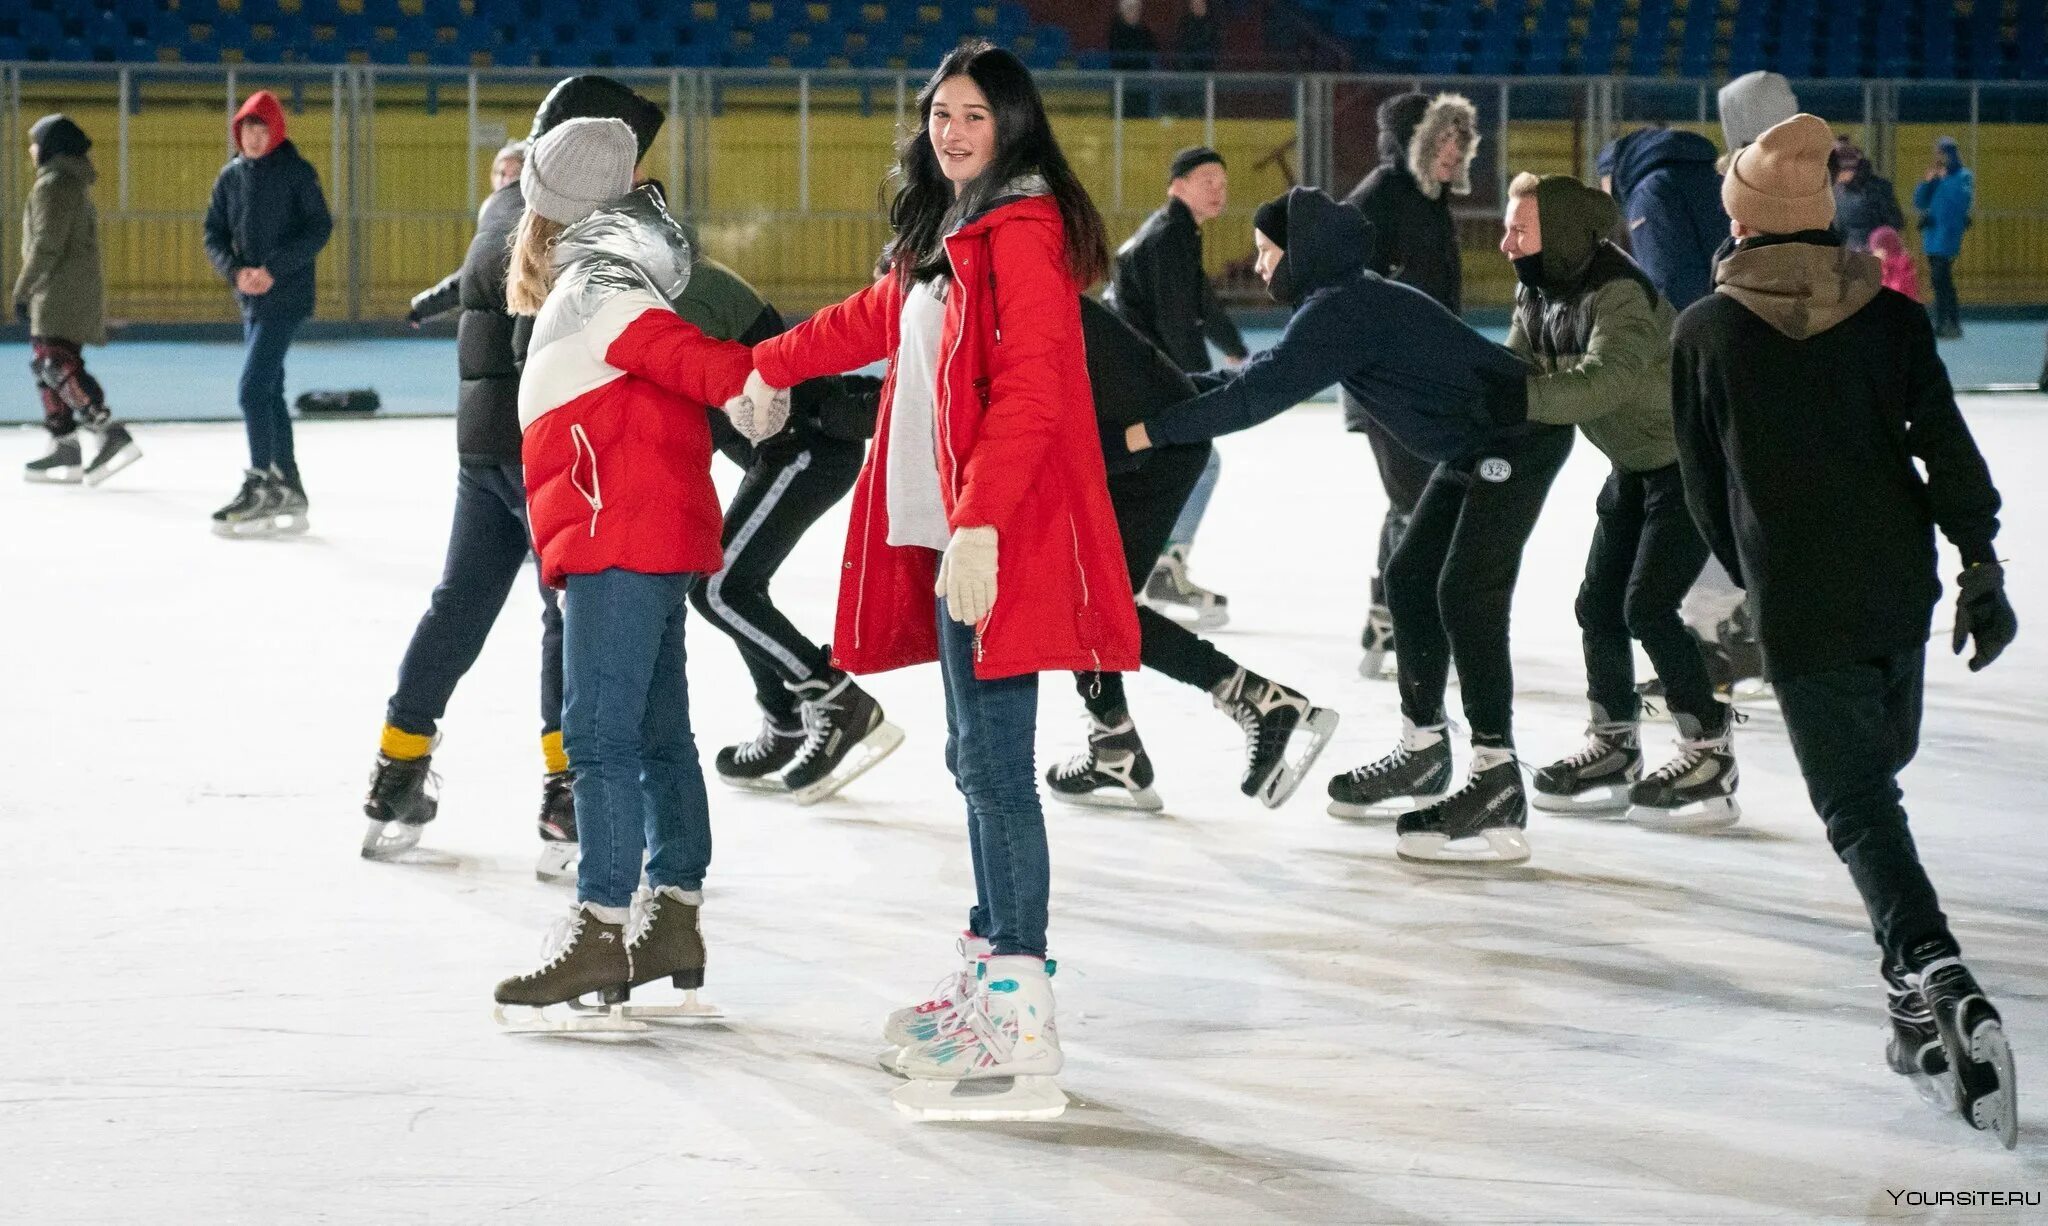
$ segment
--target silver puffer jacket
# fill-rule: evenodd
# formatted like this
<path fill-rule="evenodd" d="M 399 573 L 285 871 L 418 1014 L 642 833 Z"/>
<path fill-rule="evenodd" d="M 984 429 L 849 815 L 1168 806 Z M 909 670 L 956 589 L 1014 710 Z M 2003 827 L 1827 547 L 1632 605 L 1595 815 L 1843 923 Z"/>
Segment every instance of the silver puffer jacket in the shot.
<path fill-rule="evenodd" d="M 606 302 L 619 293 L 637 289 L 648 291 L 667 304 L 683 296 L 695 258 L 685 231 L 651 190 L 635 190 L 567 227 L 553 247 L 552 262 L 557 271 L 555 284 L 535 321 L 528 352 L 537 352 L 554 340 L 583 330 Z"/>

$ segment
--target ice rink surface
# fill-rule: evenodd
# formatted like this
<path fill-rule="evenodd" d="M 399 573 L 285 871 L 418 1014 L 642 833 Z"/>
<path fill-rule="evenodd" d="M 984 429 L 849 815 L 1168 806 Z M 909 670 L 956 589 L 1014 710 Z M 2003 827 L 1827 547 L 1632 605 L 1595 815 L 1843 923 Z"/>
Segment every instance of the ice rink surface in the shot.
<path fill-rule="evenodd" d="M 1921 847 L 1973 967 L 2005 1014 L 2024 1086 L 2017 1153 L 1928 1106 L 1884 1066 L 1882 996 L 1864 914 L 1804 795 L 1773 705 L 1754 702 L 1739 737 L 1744 822 L 1708 838 L 1536 815 L 1524 869 L 1435 872 L 1396 861 L 1391 830 L 1326 818 L 1323 779 L 1386 750 L 1399 729 L 1393 687 L 1355 676 L 1367 572 L 1382 505 L 1365 443 L 1313 405 L 1224 444 L 1226 471 L 1193 563 L 1195 578 L 1232 598 L 1225 650 L 1343 712 L 1340 735 L 1292 804 L 1270 813 L 1237 793 L 1242 737 L 1203 695 L 1145 675 L 1131 689 L 1170 815 L 1147 818 L 1049 807 L 1067 1114 L 1049 1125 L 918 1125 L 895 1112 L 874 1060 L 882 1017 L 945 974 L 970 890 L 961 805 L 944 774 L 938 674 L 929 666 L 872 680 L 908 744 L 837 800 L 808 810 L 711 786 L 717 849 L 704 918 L 722 1024 L 616 1041 L 500 1034 L 489 1017 L 492 982 L 530 968 L 568 893 L 535 883 L 537 595 L 522 585 L 444 723 L 442 808 L 412 864 L 362 862 L 360 802 L 397 661 L 439 570 L 454 480 L 450 420 L 301 425 L 313 533 L 279 542 L 214 540 L 206 515 L 235 492 L 243 444 L 238 426 L 160 426 L 137 432 L 147 458 L 97 491 L 0 481 L 11 761 L 0 817 L 8 850 L 0 960 L 0 1220 L 11 1222 L 1216 1222 L 2028 1220 L 2028 1209 L 1926 1210 L 1893 1193 L 2048 1190 L 2048 861 L 2048 572 L 2034 562 L 2048 527 L 2048 400 L 2011 396 L 1973 399 L 1967 413 L 2008 500 L 2002 544 L 2023 633 L 1993 670 L 1973 677 L 1943 646 L 1930 656 L 1925 744 L 1903 783 Z M 1538 765 L 1577 746 L 1585 708 L 1572 602 L 1605 462 L 1581 439 L 1532 543 L 1514 613 L 1521 751 Z M 698 622 L 689 639 L 694 714 L 702 756 L 755 730 L 744 674 L 729 642 Z M 776 589 L 801 626 L 827 634 L 844 507 L 803 542 Z M 1040 769 L 1079 744 L 1079 704 L 1064 677 L 1041 687 Z M 0 432 L 8 469 L 40 451 L 39 433 Z M 1653 761 L 1670 732 L 1645 728 Z"/>

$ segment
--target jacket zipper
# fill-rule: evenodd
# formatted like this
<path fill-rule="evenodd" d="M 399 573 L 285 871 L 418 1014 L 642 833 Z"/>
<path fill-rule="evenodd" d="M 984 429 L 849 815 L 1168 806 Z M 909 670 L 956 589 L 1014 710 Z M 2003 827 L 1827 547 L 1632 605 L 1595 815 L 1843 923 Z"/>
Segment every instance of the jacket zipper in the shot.
<path fill-rule="evenodd" d="M 569 475 L 571 483 L 592 507 L 589 535 L 594 538 L 599 514 L 603 508 L 603 503 L 597 463 L 597 454 L 583 427 L 580 423 L 571 426 L 570 433 L 574 455 Z M 589 455 L 590 473 L 590 486 L 586 489 L 577 477 L 578 468 L 585 454 Z"/>

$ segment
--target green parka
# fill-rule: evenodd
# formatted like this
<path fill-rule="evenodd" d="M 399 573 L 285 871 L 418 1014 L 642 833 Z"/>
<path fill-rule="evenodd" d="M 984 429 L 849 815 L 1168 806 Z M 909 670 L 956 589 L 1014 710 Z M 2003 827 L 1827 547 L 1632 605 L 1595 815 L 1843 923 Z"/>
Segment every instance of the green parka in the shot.
<path fill-rule="evenodd" d="M 30 191 L 23 219 L 22 270 L 14 288 L 14 302 L 28 306 L 31 336 L 63 338 L 78 344 L 104 344 L 103 279 L 96 213 L 89 190 L 98 176 L 85 156 L 61 154 L 44 158 Z"/>

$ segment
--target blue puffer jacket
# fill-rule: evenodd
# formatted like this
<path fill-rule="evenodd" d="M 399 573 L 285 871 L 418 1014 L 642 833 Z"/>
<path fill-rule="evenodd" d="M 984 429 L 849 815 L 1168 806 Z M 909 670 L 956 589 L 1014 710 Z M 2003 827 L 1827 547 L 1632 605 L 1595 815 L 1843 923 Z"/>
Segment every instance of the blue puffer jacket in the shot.
<path fill-rule="evenodd" d="M 1969 227 L 1974 197 L 1973 172 L 1964 168 L 1956 168 L 1937 178 L 1921 182 L 1914 191 L 1914 205 L 1921 218 L 1921 235 L 1925 254 L 1932 257 L 1953 258 L 1959 253 L 1964 231 Z"/>
<path fill-rule="evenodd" d="M 1632 258 L 1678 312 L 1712 291 L 1711 272 L 1715 253 L 1729 235 L 1729 222 L 1720 200 L 1720 176 L 1715 169 L 1717 150 L 1707 138 L 1688 131 L 1651 128 L 1630 133 L 1617 140 L 1600 159 L 1601 174 L 1612 176 L 1612 193 L 1627 220 Z"/>

